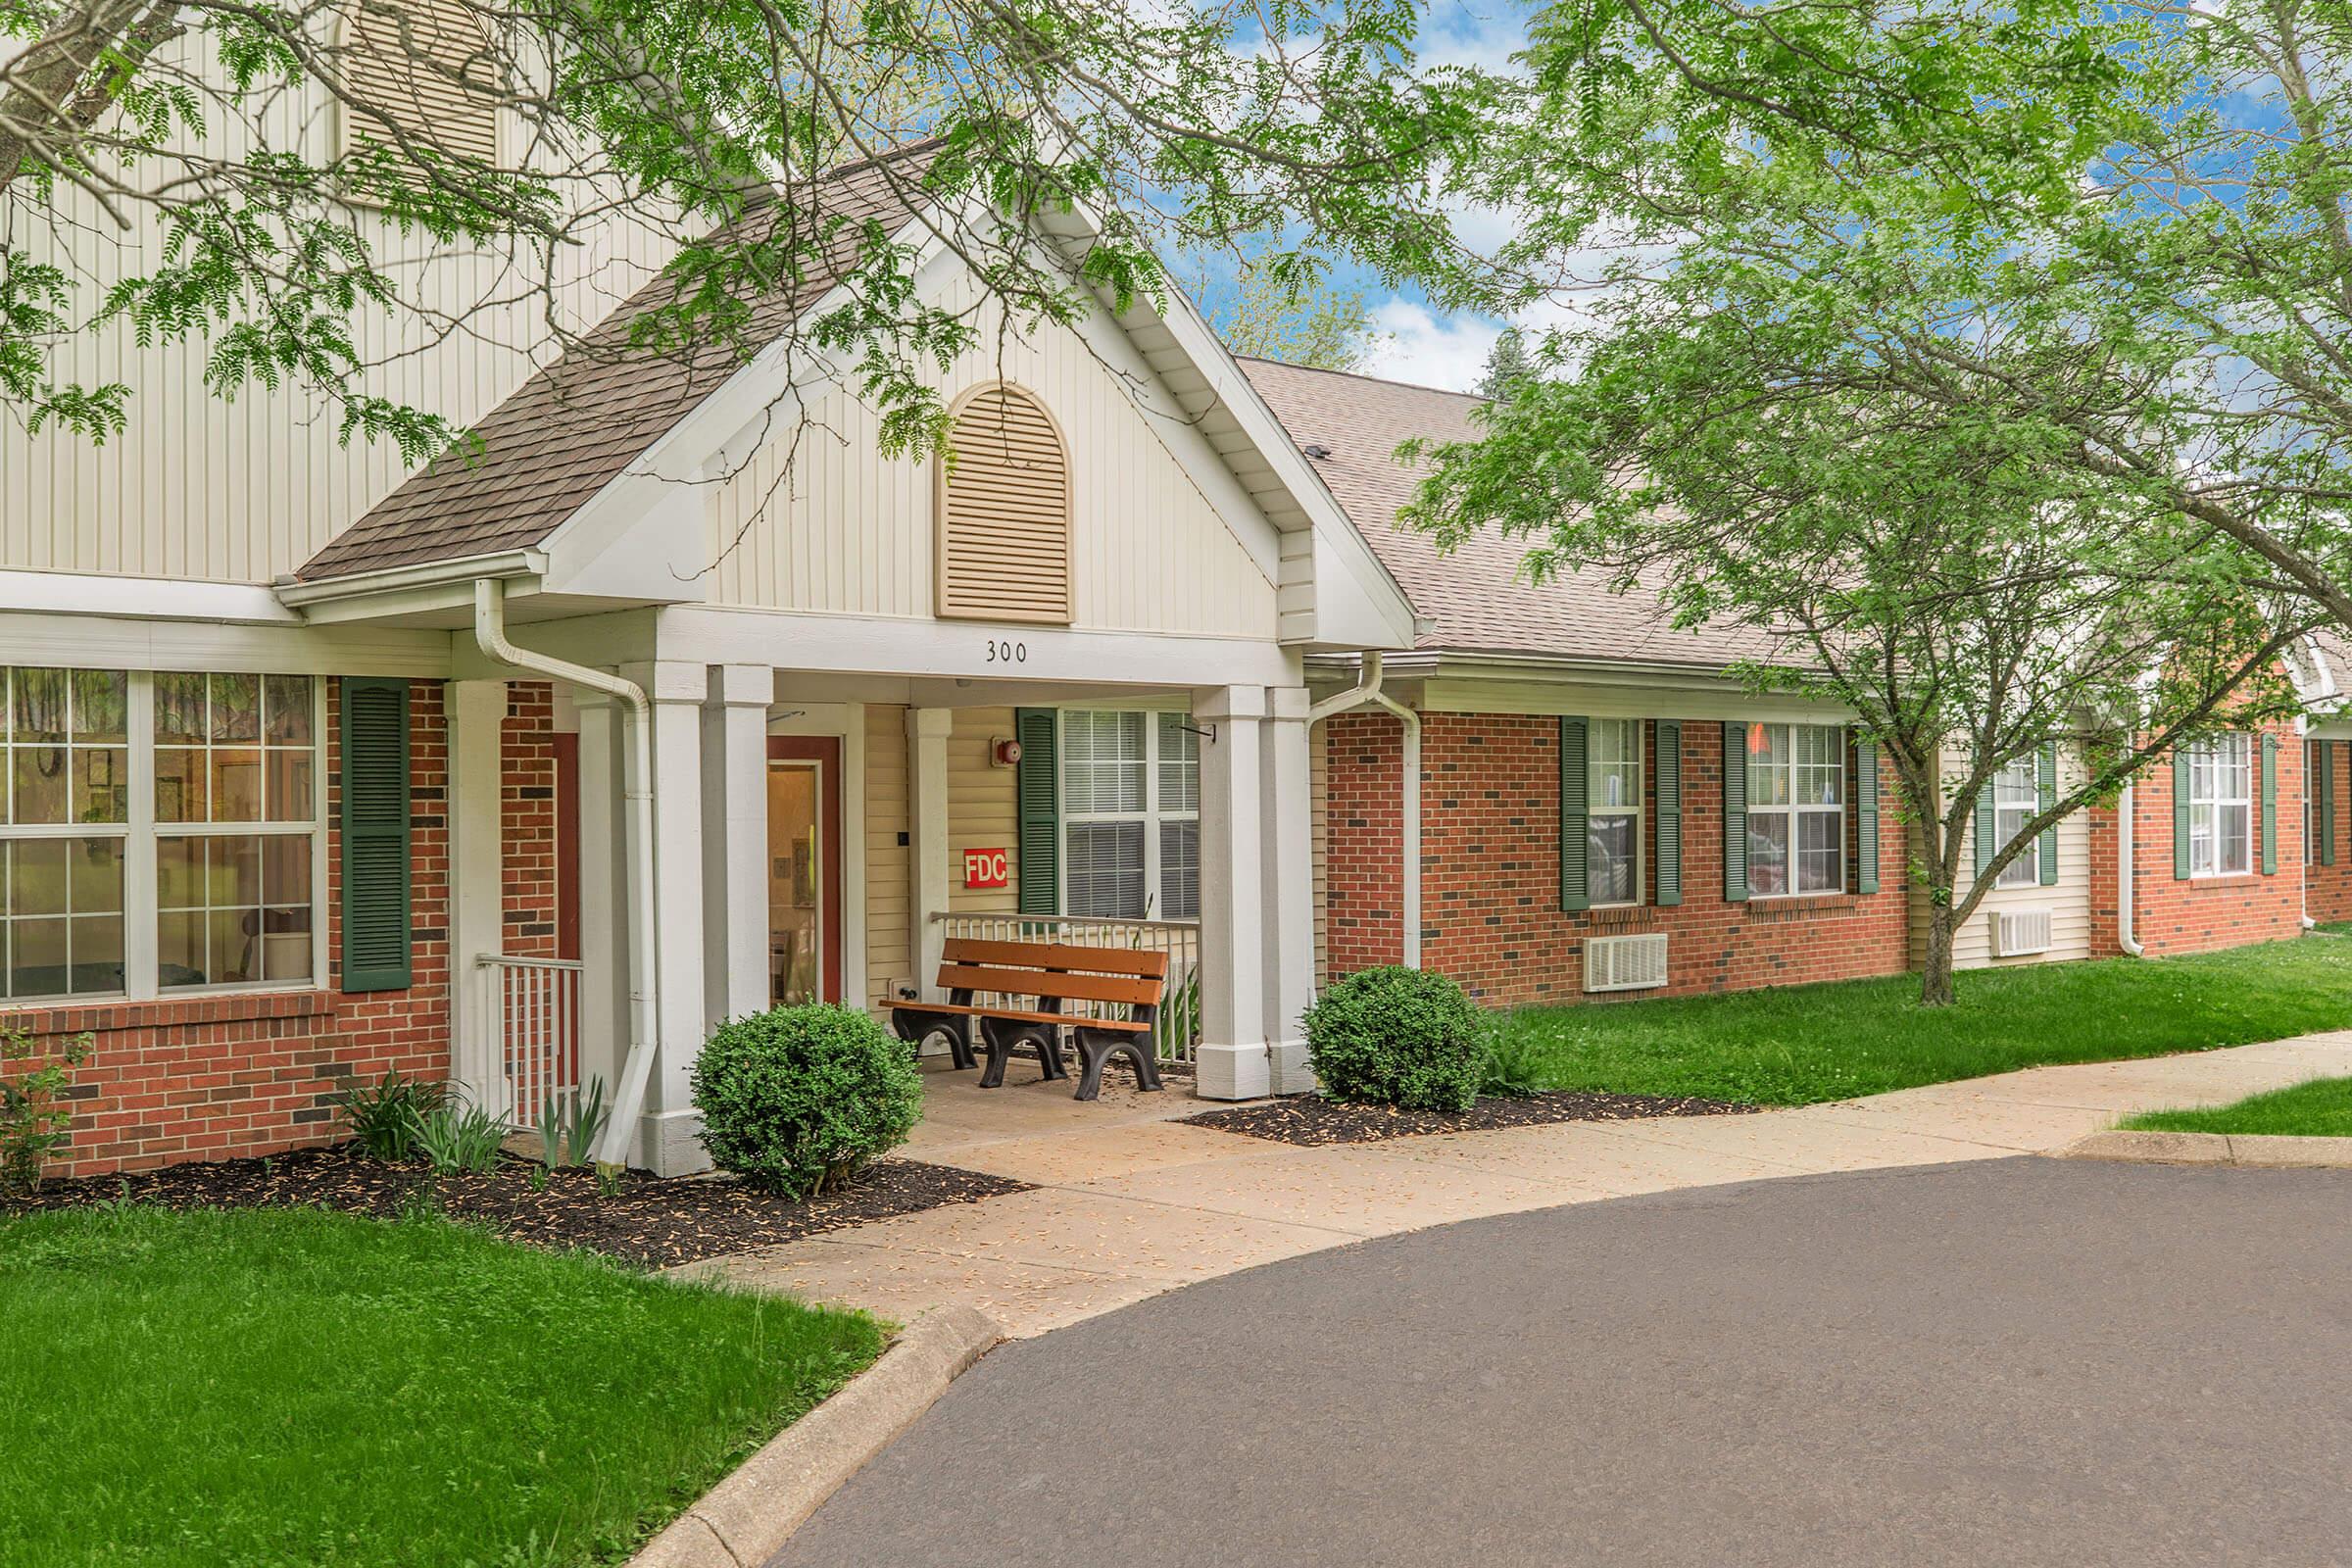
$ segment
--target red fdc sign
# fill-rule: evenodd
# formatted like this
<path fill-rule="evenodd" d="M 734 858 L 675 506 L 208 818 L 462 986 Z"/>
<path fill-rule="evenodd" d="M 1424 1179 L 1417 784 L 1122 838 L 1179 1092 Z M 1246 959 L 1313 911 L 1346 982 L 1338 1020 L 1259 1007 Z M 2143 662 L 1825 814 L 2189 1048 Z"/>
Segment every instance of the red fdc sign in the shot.
<path fill-rule="evenodd" d="M 971 889 L 991 889 L 1004 888 L 1009 886 L 1009 867 L 1008 851 L 1004 848 L 989 849 L 967 849 L 963 854 L 964 886 Z"/>

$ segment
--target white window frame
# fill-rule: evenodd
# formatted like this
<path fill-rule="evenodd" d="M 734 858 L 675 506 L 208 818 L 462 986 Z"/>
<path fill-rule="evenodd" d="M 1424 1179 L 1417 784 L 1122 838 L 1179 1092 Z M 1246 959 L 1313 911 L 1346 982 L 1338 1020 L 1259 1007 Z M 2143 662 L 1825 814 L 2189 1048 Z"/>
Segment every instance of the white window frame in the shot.
<path fill-rule="evenodd" d="M 1587 865 L 1588 885 L 1592 883 L 1590 821 L 1605 816 L 1630 816 L 1634 822 L 1631 896 L 1621 900 L 1590 900 L 1590 908 L 1638 906 L 1642 903 L 1646 882 L 1645 851 L 1646 727 L 1641 718 L 1592 717 L 1588 720 L 1586 806 L 1588 819 Z M 1604 727 L 1617 726 L 1620 734 L 1630 734 L 1634 783 L 1632 804 L 1616 807 L 1602 805 L 1599 784 L 1604 769 L 1623 765 L 1621 760 L 1602 760 L 1594 741 Z"/>
<path fill-rule="evenodd" d="M 1061 873 L 1060 907 L 1068 918 L 1113 920 L 1128 918 L 1167 921 L 1160 829 L 1163 823 L 1199 824 L 1199 746 L 1197 737 L 1191 761 L 1194 768 L 1194 805 L 1190 809 L 1167 808 L 1162 798 L 1160 734 L 1164 718 L 1189 731 L 1192 724 L 1190 712 L 1154 707 L 1141 708 L 1110 705 L 1076 705 L 1056 710 L 1056 800 L 1059 806 L 1057 856 Z M 1145 797 L 1142 811 L 1075 811 L 1068 808 L 1066 729 L 1069 714 L 1091 714 L 1143 713 Z M 1071 858 L 1068 849 L 1068 830 L 1072 825 L 1138 823 L 1143 824 L 1145 914 L 1136 917 L 1070 914 Z M 1193 923 L 1198 912 L 1175 923 Z M 1166 758 L 1172 763 L 1186 759 Z"/>
<path fill-rule="evenodd" d="M 2213 879 L 2250 875 L 2254 869 L 2253 780 L 2254 757 L 2252 735 L 2240 731 L 2192 742 L 2188 750 L 2189 785 L 2190 878 Z M 2228 869 L 2221 831 L 2222 812 L 2229 807 L 2241 807 L 2243 828 L 2237 843 L 2243 864 Z M 2228 790 L 2225 781 L 2238 785 L 2235 794 Z"/>
<path fill-rule="evenodd" d="M 2320 778 L 2318 748 L 2327 743 L 2306 738 L 2303 751 L 2304 770 L 2305 862 L 2306 866 L 2319 864 L 2322 812 L 2321 797 L 2316 785 Z"/>
<path fill-rule="evenodd" d="M 1993 841 L 1987 855 L 1998 855 L 2039 811 L 2038 762 L 2036 757 L 2030 755 L 2006 762 L 1996 773 L 1989 787 L 1993 793 Z M 2039 886 L 2038 850 L 2032 846 L 2002 868 L 1994 880 L 1995 890 Z M 2020 789 L 2023 793 L 2022 803 L 2014 798 Z"/>
<path fill-rule="evenodd" d="M 125 823 L 0 824 L 0 837 L 16 839 L 119 836 L 123 840 L 123 990 L 0 999 L 0 1019 L 12 1011 L 115 1003 L 320 990 L 328 986 L 328 781 L 331 760 L 326 721 L 326 686 L 333 677 L 313 671 L 218 668 L 127 669 L 128 805 Z M 306 823 L 169 823 L 158 825 L 155 814 L 155 681 L 158 674 L 251 674 L 265 683 L 270 674 L 299 674 L 311 681 L 313 751 L 311 819 Z M 311 972 L 307 977 L 161 988 L 159 951 L 158 840 L 160 837 L 308 837 L 311 867 Z M 20 663 L 9 666 L 115 670 L 99 663 L 58 666 Z"/>
<path fill-rule="evenodd" d="M 1749 728 L 1783 731 L 1788 741 L 1788 804 L 1755 805 L 1752 776 L 1748 779 L 1746 812 L 1750 832 L 1756 815 L 1779 815 L 1787 818 L 1785 890 L 1773 893 L 1761 892 L 1754 886 L 1752 845 L 1749 849 L 1749 898 L 1754 901 L 1834 897 L 1846 891 L 1847 874 L 1845 818 L 1849 793 L 1846 775 L 1847 741 L 1844 725 L 1789 721 L 1751 721 Z M 1800 766 L 1796 754 L 1796 735 L 1803 730 L 1825 731 L 1834 737 L 1832 753 L 1837 761 L 1838 801 L 1833 807 L 1800 803 L 1795 798 L 1796 769 Z M 1838 862 L 1833 884 L 1828 888 L 1800 889 L 1797 885 L 1801 852 L 1801 818 L 1808 816 L 1835 816 Z M 1743 755 L 1740 764 L 1752 772 L 1752 765 Z"/>

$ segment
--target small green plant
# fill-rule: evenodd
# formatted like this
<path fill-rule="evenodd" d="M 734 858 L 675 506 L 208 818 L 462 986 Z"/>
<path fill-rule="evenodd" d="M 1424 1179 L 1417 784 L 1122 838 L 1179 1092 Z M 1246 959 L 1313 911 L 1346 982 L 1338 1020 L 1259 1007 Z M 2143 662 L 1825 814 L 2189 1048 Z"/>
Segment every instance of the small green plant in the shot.
<path fill-rule="evenodd" d="M 395 1162 L 406 1160 L 417 1152 L 417 1136 L 424 1118 L 446 1107 L 449 1089 L 441 1082 L 404 1076 L 393 1069 L 373 1084 L 356 1081 L 338 1095 L 335 1102 L 355 1142 L 372 1158 Z"/>
<path fill-rule="evenodd" d="M 415 1147 L 438 1174 L 490 1171 L 496 1168 L 509 1130 L 505 1118 L 487 1107 L 444 1104 L 418 1118 Z"/>
<path fill-rule="evenodd" d="M 1332 985 L 1303 1015 L 1309 1053 L 1324 1093 L 1335 1100 L 1429 1110 L 1466 1110 L 1475 1102 L 1488 1065 L 1484 1017 L 1457 983 L 1445 976 L 1397 965 L 1356 971 Z"/>
<path fill-rule="evenodd" d="M 1480 1087 L 1481 1097 L 1526 1099 L 1542 1092 L 1544 1054 L 1541 1036 L 1517 1023 L 1516 1015 L 1507 1013 L 1489 1019 L 1486 1034 L 1486 1055 Z"/>
<path fill-rule="evenodd" d="M 600 1162 L 594 1165 L 594 1175 L 600 1197 L 610 1200 L 620 1195 L 627 1167 L 619 1162 Z"/>
<path fill-rule="evenodd" d="M 563 1094 L 551 1091 L 543 1103 L 540 1128 L 545 1161 L 550 1168 L 569 1168 L 586 1164 L 610 1118 L 602 1077 L 592 1077 L 584 1090 Z"/>
<path fill-rule="evenodd" d="M 724 1023 L 699 1054 L 692 1075 L 693 1100 L 704 1118 L 703 1142 L 717 1164 L 764 1190 L 800 1200 L 846 1185 L 864 1164 L 905 1140 L 921 1113 L 922 1088 L 911 1051 L 863 1011 L 835 1004 L 812 1004 L 780 1008 Z"/>
<path fill-rule="evenodd" d="M 86 1033 L 68 1038 L 54 1050 L 43 1054 L 29 1033 L 14 1029 L 0 1034 L 0 1192 L 28 1193 L 38 1190 L 42 1167 L 52 1152 L 71 1145 L 72 1110 L 64 1098 L 71 1085 L 72 1072 L 87 1058 L 93 1038 Z M 14 1075 L 4 1069 L 15 1060 L 37 1063 Z"/>

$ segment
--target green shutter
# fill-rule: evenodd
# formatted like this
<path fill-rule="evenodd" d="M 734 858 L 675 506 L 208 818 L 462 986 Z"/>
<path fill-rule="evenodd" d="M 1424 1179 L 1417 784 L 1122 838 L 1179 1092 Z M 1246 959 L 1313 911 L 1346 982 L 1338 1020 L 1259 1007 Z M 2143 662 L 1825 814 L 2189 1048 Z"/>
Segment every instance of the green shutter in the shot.
<path fill-rule="evenodd" d="M 2276 735 L 2266 734 L 2261 739 L 2261 872 L 2268 876 L 2278 871 L 2277 793 L 2277 756 L 2278 743 Z"/>
<path fill-rule="evenodd" d="M 2319 795 L 2318 830 L 2319 835 L 2318 858 L 2321 864 L 2333 865 L 2336 860 L 2336 806 L 2334 776 L 2334 757 L 2337 743 L 2323 741 L 2315 744 L 2316 785 L 2307 783 L 2307 788 L 2317 788 Z"/>
<path fill-rule="evenodd" d="M 405 680 L 347 677 L 340 682 L 340 822 L 341 985 L 345 993 L 407 989 L 412 983 L 412 852 L 409 686 Z"/>
<path fill-rule="evenodd" d="M 1589 822 L 1588 719 L 1564 716 L 1559 719 L 1560 817 L 1559 875 L 1561 908 L 1569 912 L 1589 909 Z"/>
<path fill-rule="evenodd" d="M 1988 782 L 1981 791 L 1976 803 L 1974 829 L 1974 872 L 1979 878 L 1985 872 L 1999 847 L 1995 842 L 1998 830 L 1994 786 Z"/>
<path fill-rule="evenodd" d="M 1881 876 L 1878 752 L 1875 743 L 1857 740 L 1854 744 L 1856 786 L 1856 891 L 1864 896 L 1879 893 Z"/>
<path fill-rule="evenodd" d="M 1656 904 L 1662 906 L 1680 906 L 1682 899 L 1682 840 L 1681 723 L 1673 720 L 1659 720 L 1655 722 L 1656 752 L 1656 826 L 1655 831 Z"/>
<path fill-rule="evenodd" d="M 2038 811 L 2047 812 L 2055 806 L 2057 791 L 2057 749 L 2055 743 L 2044 743 L 2037 760 Z M 2038 842 L 2038 882 L 2045 886 L 2055 885 L 2059 877 L 2058 846 L 2056 829 L 2054 825 L 2041 833 Z"/>
<path fill-rule="evenodd" d="M 2187 880 L 2191 875 L 2190 853 L 2190 761 L 2186 747 L 2177 745 L 2173 758 L 2174 875 L 2177 880 Z"/>
<path fill-rule="evenodd" d="M 1014 725 L 1021 755 L 1016 771 L 1018 834 L 1018 908 L 1023 914 L 1054 915 L 1060 913 L 1058 779 L 1056 713 L 1051 709 L 1017 709 Z"/>
<path fill-rule="evenodd" d="M 1744 766 L 1746 724 L 1727 720 L 1722 726 L 1723 858 L 1725 898 L 1728 902 L 1746 902 L 1749 897 L 1746 858 L 1746 804 Z"/>

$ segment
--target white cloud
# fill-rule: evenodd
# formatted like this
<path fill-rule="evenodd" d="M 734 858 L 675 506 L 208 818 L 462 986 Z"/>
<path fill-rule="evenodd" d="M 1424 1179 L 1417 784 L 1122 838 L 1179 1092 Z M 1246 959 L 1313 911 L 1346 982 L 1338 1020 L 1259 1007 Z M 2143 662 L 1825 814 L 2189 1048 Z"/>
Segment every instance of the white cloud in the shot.
<path fill-rule="evenodd" d="M 1374 326 L 1385 336 L 1362 368 L 1367 375 L 1464 392 L 1473 388 L 1503 326 L 1498 320 L 1467 313 L 1439 317 L 1422 304 L 1394 297 L 1373 308 Z"/>

